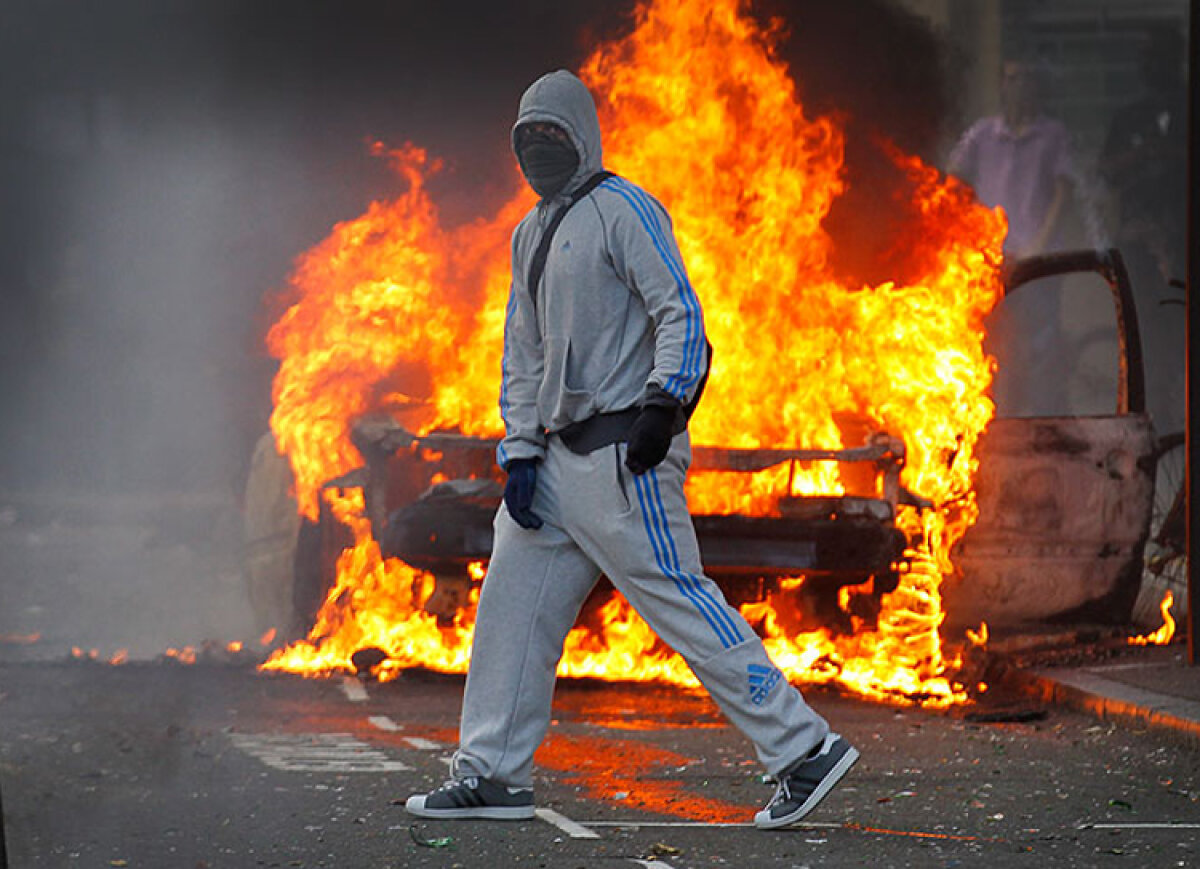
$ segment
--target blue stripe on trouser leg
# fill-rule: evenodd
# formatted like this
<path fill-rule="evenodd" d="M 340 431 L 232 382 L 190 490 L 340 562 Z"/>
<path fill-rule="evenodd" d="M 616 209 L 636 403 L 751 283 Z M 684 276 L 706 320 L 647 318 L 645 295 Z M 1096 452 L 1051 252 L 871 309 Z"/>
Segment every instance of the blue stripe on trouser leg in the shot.
<path fill-rule="evenodd" d="M 480 603 L 472 665 L 465 692 L 460 747 L 454 767 L 455 774 L 490 777 L 511 785 L 530 785 L 533 753 L 548 727 L 554 684 L 554 661 L 598 569 L 604 572 L 662 640 L 682 655 L 727 718 L 753 742 L 758 757 L 773 775 L 804 755 L 829 732 L 827 723 L 806 705 L 798 690 L 780 678 L 771 686 L 749 676 L 775 670 L 761 643 L 742 617 L 725 602 L 719 588 L 704 574 L 682 487 L 688 452 L 688 436 L 680 435 L 655 476 L 643 475 L 634 500 L 621 489 L 636 479 L 621 466 L 614 475 L 612 454 L 606 451 L 576 457 L 555 437 L 549 441 L 534 507 L 547 521 L 537 533 L 518 528 L 502 509 L 496 518 L 496 543 Z M 745 640 L 731 644 L 730 623 Z"/>
<path fill-rule="evenodd" d="M 662 573 L 673 581 L 676 587 L 698 610 L 719 637 L 723 647 L 728 648 L 740 641 L 736 631 L 722 620 L 720 608 L 695 585 L 694 578 L 690 579 L 678 569 L 678 559 L 676 554 L 673 568 L 669 555 L 668 545 L 673 548 L 665 512 L 661 510 L 661 502 L 654 498 L 647 477 L 654 472 L 650 471 L 645 475 L 636 475 L 634 480 L 644 524 L 653 550 L 656 564 Z"/>
<path fill-rule="evenodd" d="M 605 457 L 606 474 L 599 473 L 599 461 L 591 477 L 574 476 L 570 506 L 563 515 L 566 529 L 661 638 L 684 658 L 724 715 L 754 743 L 756 755 L 773 775 L 804 755 L 827 734 L 829 725 L 805 703 L 800 691 L 778 676 L 770 687 L 749 679 L 750 674 L 776 671 L 760 640 L 741 616 L 726 603 L 719 587 L 704 574 L 683 488 L 690 449 L 687 434 L 675 438 L 667 459 L 650 474 L 637 478 L 621 467 L 620 480 L 612 473 L 611 455 Z M 619 504 L 622 481 L 638 494 L 627 511 L 606 512 L 608 507 Z M 730 644 L 729 632 L 718 627 L 732 624 L 742 641 Z M 683 589 L 679 585 L 680 574 L 691 578 Z M 678 561 L 671 560 L 672 543 Z"/>
<path fill-rule="evenodd" d="M 675 543 L 670 531 L 666 509 L 663 502 L 656 470 L 652 468 L 647 474 L 652 485 L 654 505 L 662 519 L 669 547 L 670 563 L 677 574 L 684 578 L 694 590 L 697 597 L 706 601 L 735 643 L 740 642 L 745 639 L 723 602 L 719 602 L 708 593 L 698 577 L 682 571 Z"/>
<path fill-rule="evenodd" d="M 708 592 L 697 576 L 681 570 L 678 552 L 669 524 L 669 515 L 663 504 L 656 470 L 652 469 L 645 476 L 645 492 L 651 511 L 656 518 L 656 525 L 661 528 L 664 541 L 663 559 L 667 564 L 667 573 L 688 589 L 689 598 L 695 600 L 711 617 L 726 648 L 745 639 L 730 615 L 725 604 Z"/>

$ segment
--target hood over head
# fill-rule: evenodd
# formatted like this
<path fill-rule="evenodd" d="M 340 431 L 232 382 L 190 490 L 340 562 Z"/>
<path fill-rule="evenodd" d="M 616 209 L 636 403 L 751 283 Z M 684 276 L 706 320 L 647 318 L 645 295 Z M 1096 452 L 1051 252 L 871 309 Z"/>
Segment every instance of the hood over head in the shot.
<path fill-rule="evenodd" d="M 567 195 L 588 178 L 603 168 L 600 126 L 594 100 L 588 89 L 578 77 L 566 70 L 558 70 L 542 76 L 527 89 L 521 98 L 517 120 L 512 130 L 511 141 L 515 153 L 516 147 L 516 130 L 523 124 L 538 122 L 554 123 L 566 130 L 579 156 L 579 167 L 561 192 Z"/>

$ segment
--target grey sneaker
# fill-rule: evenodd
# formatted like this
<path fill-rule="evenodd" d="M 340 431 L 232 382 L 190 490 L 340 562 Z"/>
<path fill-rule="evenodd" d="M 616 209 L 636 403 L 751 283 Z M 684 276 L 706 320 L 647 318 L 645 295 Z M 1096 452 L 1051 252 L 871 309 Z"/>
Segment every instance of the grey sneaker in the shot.
<path fill-rule="evenodd" d="M 404 807 L 410 814 L 425 818 L 517 820 L 534 818 L 535 814 L 532 788 L 512 788 L 480 777 L 467 777 L 460 779 L 452 779 L 428 794 L 414 795 L 408 798 Z"/>
<path fill-rule="evenodd" d="M 859 758 L 859 752 L 839 735 L 831 733 L 805 759 L 780 776 L 775 796 L 755 817 L 755 825 L 762 829 L 773 829 L 796 823 L 812 811 L 846 774 Z"/>

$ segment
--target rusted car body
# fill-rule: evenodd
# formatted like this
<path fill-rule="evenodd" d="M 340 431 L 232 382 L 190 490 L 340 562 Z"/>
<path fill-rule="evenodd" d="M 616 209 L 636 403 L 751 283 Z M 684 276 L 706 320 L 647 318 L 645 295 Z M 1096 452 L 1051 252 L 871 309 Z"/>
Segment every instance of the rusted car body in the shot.
<path fill-rule="evenodd" d="M 1038 278 L 1090 271 L 1104 280 L 1110 289 L 1118 338 L 1118 368 L 1114 411 L 1111 415 L 1029 418 L 998 418 L 990 425 L 979 446 L 980 464 L 977 485 L 980 515 L 953 554 L 962 576 L 943 585 L 943 600 L 951 622 L 1009 625 L 1043 620 L 1083 620 L 1107 623 L 1127 622 L 1140 587 L 1154 489 L 1155 435 L 1145 409 L 1145 389 L 1140 338 L 1132 291 L 1121 257 L 1117 251 L 1086 251 L 1047 255 L 1018 262 L 1007 277 L 1008 293 L 1036 290 Z"/>
<path fill-rule="evenodd" d="M 1114 251 L 1088 251 L 1024 259 L 1008 272 L 1009 294 L 1044 276 L 1084 271 L 1097 273 L 1111 288 L 1120 340 L 1120 379 L 1115 413 L 1105 416 L 994 420 L 980 445 L 979 519 L 954 553 L 962 574 L 943 585 L 950 623 L 1001 625 L 1048 619 L 1084 618 L 1118 622 L 1127 619 L 1138 589 L 1153 490 L 1154 436 L 1146 416 L 1140 346 L 1132 295 L 1120 256 Z M 877 433 L 859 448 L 836 450 L 743 450 L 696 447 L 691 473 L 714 471 L 751 472 L 786 463 L 833 461 L 860 470 L 843 476 L 862 480 L 862 491 L 842 496 L 783 497 L 774 516 L 694 515 L 704 565 L 734 603 L 760 599 L 777 588 L 780 577 L 806 575 L 798 618 L 834 627 L 846 617 L 836 605 L 838 587 L 872 579 L 875 598 L 895 588 L 905 540 L 895 525 L 897 504 L 921 502 L 899 484 L 905 446 L 898 439 Z M 490 555 L 492 519 L 500 501 L 502 475 L 494 462 L 495 441 L 439 432 L 418 439 L 387 417 L 366 417 L 353 426 L 352 438 L 366 465 L 327 485 L 363 487 L 373 533 L 385 553 L 434 574 L 439 588 L 426 605 L 431 611 L 450 616 L 471 587 L 467 565 Z M 251 598 L 272 610 L 260 622 L 309 624 L 333 578 L 334 560 L 348 540 L 344 529 L 326 515 L 316 524 L 279 517 L 280 461 L 268 436 L 259 447 L 247 492 L 247 528 Z"/>

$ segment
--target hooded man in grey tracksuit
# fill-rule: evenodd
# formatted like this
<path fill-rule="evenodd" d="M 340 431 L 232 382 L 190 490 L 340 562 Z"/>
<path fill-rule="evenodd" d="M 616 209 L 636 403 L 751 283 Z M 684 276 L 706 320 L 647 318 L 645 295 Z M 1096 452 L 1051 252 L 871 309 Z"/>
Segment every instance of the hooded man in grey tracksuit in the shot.
<path fill-rule="evenodd" d="M 506 432 L 496 456 L 509 477 L 494 525 L 494 547 L 480 598 L 452 780 L 429 794 L 409 797 L 407 811 L 423 817 L 519 819 L 533 817 L 532 758 L 549 725 L 555 673 L 566 636 L 600 573 L 605 575 L 663 640 L 681 654 L 724 713 L 753 743 L 760 761 L 780 783 L 774 799 L 755 818 L 759 827 L 782 827 L 806 816 L 852 766 L 859 754 L 815 713 L 770 661 L 760 640 L 703 570 L 683 487 L 691 453 L 686 421 L 707 376 L 709 355 L 699 300 L 691 287 L 665 209 L 640 187 L 602 171 L 601 134 L 593 98 L 578 77 L 562 70 L 541 77 L 524 93 L 511 140 L 524 175 L 542 200 L 517 226 L 512 239 L 512 283 L 506 316 L 500 404 Z M 551 239 L 541 268 L 532 267 L 545 237 Z M 546 232 L 561 211 L 561 223 Z"/>

